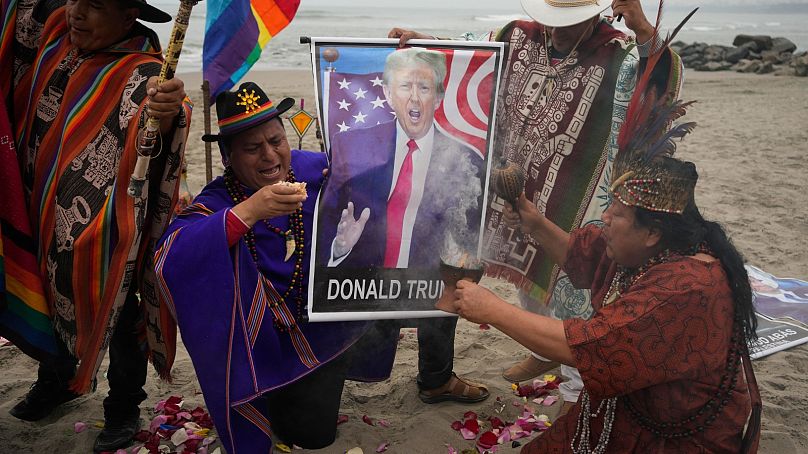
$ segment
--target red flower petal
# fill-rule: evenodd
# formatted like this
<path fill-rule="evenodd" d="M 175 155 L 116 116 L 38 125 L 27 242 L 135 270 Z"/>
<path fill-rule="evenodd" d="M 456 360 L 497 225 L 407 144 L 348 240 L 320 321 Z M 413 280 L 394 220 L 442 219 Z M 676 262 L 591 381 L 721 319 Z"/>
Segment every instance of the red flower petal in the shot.
<path fill-rule="evenodd" d="M 376 453 L 380 453 L 385 452 L 388 448 L 390 444 L 387 442 L 383 442 L 385 443 L 382 443 L 377 447 L 375 451 Z"/>
<path fill-rule="evenodd" d="M 492 426 L 492 429 L 499 429 L 504 428 L 505 424 L 500 418 L 496 417 L 490 417 L 489 420 Z"/>
<path fill-rule="evenodd" d="M 349 416 L 344 414 L 339 414 L 337 420 L 337 425 L 343 424 L 349 420 Z"/>
<path fill-rule="evenodd" d="M 484 324 L 480 324 L 479 327 L 480 330 L 488 330 L 490 329 L 490 325 L 483 323 Z"/>
<path fill-rule="evenodd" d="M 466 411 L 463 416 L 464 420 L 469 419 L 475 419 L 475 421 L 478 417 L 478 415 L 473 411 Z"/>
<path fill-rule="evenodd" d="M 481 435 L 477 442 L 479 446 L 485 449 L 488 449 L 492 447 L 497 444 L 498 436 L 491 431 L 487 431 Z"/>
<path fill-rule="evenodd" d="M 362 421 L 371 426 L 374 426 L 375 424 L 371 418 L 366 415 L 363 415 L 362 420 Z"/>
<path fill-rule="evenodd" d="M 464 422 L 463 427 L 475 434 L 479 434 L 479 424 L 477 420 L 475 419 L 468 419 Z"/>
<path fill-rule="evenodd" d="M 463 427 L 463 423 L 462 423 L 459 421 L 453 421 L 451 424 L 451 428 L 456 431 L 458 431 Z"/>

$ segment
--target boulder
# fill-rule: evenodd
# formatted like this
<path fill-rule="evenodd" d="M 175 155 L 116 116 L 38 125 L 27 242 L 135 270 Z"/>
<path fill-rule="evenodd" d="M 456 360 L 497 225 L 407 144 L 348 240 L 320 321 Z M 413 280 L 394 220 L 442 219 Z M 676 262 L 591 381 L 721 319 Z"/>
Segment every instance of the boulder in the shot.
<path fill-rule="evenodd" d="M 794 52 L 797 48 L 796 44 L 786 38 L 782 37 L 777 37 L 772 40 L 772 45 L 771 50 L 778 53 L 789 52 Z"/>
<path fill-rule="evenodd" d="M 699 55 L 703 54 L 705 50 L 708 46 L 706 43 L 700 43 L 696 42 L 683 48 L 679 53 L 682 57 L 695 54 L 699 54 Z"/>
<path fill-rule="evenodd" d="M 706 63 L 695 68 L 698 71 L 721 71 L 730 69 L 732 66 L 729 62 L 723 61 L 719 62 L 715 61 L 710 61 Z"/>
<path fill-rule="evenodd" d="M 751 52 L 755 52 L 760 53 L 761 49 L 758 45 L 758 43 L 754 41 L 749 41 L 745 43 L 738 46 L 739 47 L 746 48 L 750 50 Z"/>
<path fill-rule="evenodd" d="M 731 63 L 736 63 L 745 58 L 749 55 L 750 51 L 747 47 L 735 47 L 728 50 L 725 55 L 725 60 Z"/>
<path fill-rule="evenodd" d="M 795 56 L 790 64 L 790 66 L 794 68 L 796 76 L 803 77 L 808 77 L 808 54 L 804 54 L 799 56 Z"/>
<path fill-rule="evenodd" d="M 710 45 L 705 48 L 703 52 L 704 58 L 707 61 L 724 61 L 727 50 L 724 46 L 716 45 Z"/>
<path fill-rule="evenodd" d="M 704 63 L 704 57 L 700 54 L 692 54 L 682 57 L 681 57 L 683 65 L 690 68 L 696 67 Z"/>
<path fill-rule="evenodd" d="M 733 42 L 733 46 L 740 46 L 747 42 L 754 41 L 757 45 L 759 50 L 770 50 L 772 47 L 772 37 L 765 35 L 750 35 L 740 34 L 735 37 Z"/>
<path fill-rule="evenodd" d="M 772 50 L 767 50 L 762 52 L 761 53 L 761 59 L 765 62 L 772 63 L 774 64 L 779 63 L 780 59 L 780 54 Z"/>
<path fill-rule="evenodd" d="M 747 73 L 753 73 L 757 71 L 761 67 L 762 63 L 756 60 L 742 60 L 733 67 L 736 72 Z"/>
<path fill-rule="evenodd" d="M 686 47 L 687 47 L 687 44 L 680 40 L 678 40 L 670 44 L 670 46 L 676 53 L 680 53 L 680 51 Z"/>
<path fill-rule="evenodd" d="M 775 69 L 774 75 L 777 76 L 797 76 L 795 68 L 784 66 L 776 66 Z"/>
<path fill-rule="evenodd" d="M 774 65 L 770 62 L 765 62 L 760 65 L 760 67 L 754 72 L 757 74 L 765 74 L 772 73 L 774 70 Z"/>

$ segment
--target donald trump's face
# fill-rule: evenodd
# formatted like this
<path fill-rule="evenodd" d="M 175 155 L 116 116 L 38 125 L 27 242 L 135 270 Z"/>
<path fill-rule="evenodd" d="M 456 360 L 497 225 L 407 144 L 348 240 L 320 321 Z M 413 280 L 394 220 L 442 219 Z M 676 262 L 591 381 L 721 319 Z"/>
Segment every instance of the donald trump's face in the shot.
<path fill-rule="evenodd" d="M 426 64 L 416 63 L 393 72 L 388 84 L 383 85 L 384 92 L 388 103 L 393 109 L 396 115 L 398 122 L 409 138 L 417 140 L 425 136 L 432 124 L 434 115 L 442 100 L 436 89 L 435 72 Z"/>

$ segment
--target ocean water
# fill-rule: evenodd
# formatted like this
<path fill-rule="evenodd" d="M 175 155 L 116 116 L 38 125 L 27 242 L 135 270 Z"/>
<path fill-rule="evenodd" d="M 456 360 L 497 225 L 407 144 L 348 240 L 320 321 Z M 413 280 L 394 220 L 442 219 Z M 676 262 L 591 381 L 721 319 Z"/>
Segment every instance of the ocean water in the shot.
<path fill-rule="evenodd" d="M 521 10 L 476 10 L 439 8 L 337 7 L 307 6 L 304 0 L 293 22 L 268 44 L 254 68 L 262 70 L 273 69 L 311 69 L 309 46 L 300 44 L 300 36 L 384 38 L 392 27 L 408 28 L 443 37 L 455 37 L 467 32 L 481 33 L 499 28 L 514 19 L 528 19 Z M 737 34 L 757 34 L 787 37 L 797 45 L 799 50 L 808 50 L 808 7 L 781 8 L 770 11 L 761 8 L 744 10 L 737 8 L 726 10 L 703 10 L 698 12 L 680 32 L 678 39 L 688 42 L 698 41 L 713 44 L 730 45 Z M 193 11 L 177 72 L 195 72 L 202 70 L 202 47 L 204 34 L 206 2 L 201 1 Z M 671 7 L 663 16 L 663 28 L 669 29 L 676 26 L 689 10 Z M 172 24 L 152 24 L 165 47 Z M 174 16 L 178 3 L 174 1 L 159 0 L 152 3 Z M 625 28 L 620 22 L 617 28 Z M 652 14 L 646 11 L 650 19 Z"/>

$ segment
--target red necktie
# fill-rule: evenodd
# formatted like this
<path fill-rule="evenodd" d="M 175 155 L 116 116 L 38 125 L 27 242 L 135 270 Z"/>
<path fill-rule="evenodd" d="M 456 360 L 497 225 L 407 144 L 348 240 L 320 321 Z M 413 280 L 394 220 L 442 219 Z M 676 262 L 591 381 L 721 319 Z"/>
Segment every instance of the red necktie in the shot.
<path fill-rule="evenodd" d="M 386 248 L 384 262 L 384 267 L 389 268 L 395 268 L 398 262 L 401 246 L 404 215 L 410 198 L 412 187 L 412 173 L 413 169 L 412 154 L 418 147 L 414 139 L 410 139 L 407 143 L 408 148 L 408 152 L 402 164 L 395 187 L 388 201 L 387 210 L 387 221 Z"/>

